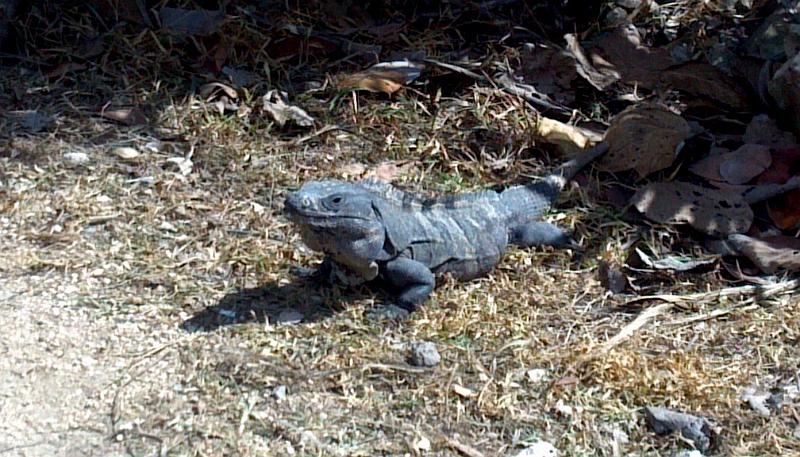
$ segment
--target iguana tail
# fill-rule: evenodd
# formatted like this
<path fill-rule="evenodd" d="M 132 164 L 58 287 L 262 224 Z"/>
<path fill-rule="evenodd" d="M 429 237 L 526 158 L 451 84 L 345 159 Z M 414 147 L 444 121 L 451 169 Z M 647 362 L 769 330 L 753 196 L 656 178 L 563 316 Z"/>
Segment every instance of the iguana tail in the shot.
<path fill-rule="evenodd" d="M 548 176 L 541 180 L 530 184 L 508 188 L 500 193 L 500 199 L 509 213 L 509 222 L 518 222 L 536 219 L 548 211 L 557 198 L 564 187 L 581 169 L 608 150 L 608 144 L 600 143 L 594 147 L 579 154 L 575 157 L 561 165 Z"/>

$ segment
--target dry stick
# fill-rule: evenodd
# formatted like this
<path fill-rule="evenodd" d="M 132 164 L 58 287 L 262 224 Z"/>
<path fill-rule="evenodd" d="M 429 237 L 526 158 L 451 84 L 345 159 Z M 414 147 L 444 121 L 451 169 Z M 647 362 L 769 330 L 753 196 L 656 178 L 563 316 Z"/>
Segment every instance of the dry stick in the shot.
<path fill-rule="evenodd" d="M 477 450 L 471 447 L 445 435 L 441 433 L 441 438 L 445 441 L 448 446 L 459 453 L 467 457 L 484 457 L 484 454 Z"/>
<path fill-rule="evenodd" d="M 566 370 L 566 374 L 574 374 L 576 370 L 584 366 L 589 362 L 601 356 L 630 337 L 638 330 L 645 326 L 650 320 L 687 301 L 695 302 L 708 300 L 721 297 L 751 293 L 756 293 L 762 298 L 778 295 L 784 292 L 789 293 L 800 287 L 800 280 L 792 280 L 766 286 L 745 286 L 726 288 L 718 291 L 690 294 L 681 296 L 664 294 L 639 297 L 627 302 L 626 306 L 644 300 L 661 300 L 667 302 L 644 310 L 640 315 L 600 347 L 601 349 L 590 352 L 579 359 Z M 738 309 L 747 310 L 757 309 L 758 305 L 745 306 L 745 304 L 754 301 L 756 297 L 752 297 L 738 306 L 702 314 L 676 322 L 679 324 L 688 323 L 715 318 L 727 314 Z M 557 379 L 554 379 L 544 391 L 543 396 L 554 386 Z"/>

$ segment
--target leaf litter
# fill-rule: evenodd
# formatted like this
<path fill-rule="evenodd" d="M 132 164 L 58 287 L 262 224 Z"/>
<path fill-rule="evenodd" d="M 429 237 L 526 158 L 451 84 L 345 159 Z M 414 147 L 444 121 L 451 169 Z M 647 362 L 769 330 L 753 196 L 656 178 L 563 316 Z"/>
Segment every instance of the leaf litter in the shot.
<path fill-rule="evenodd" d="M 544 2 L 533 10 L 512 2 L 454 2 L 444 11 L 429 5 L 232 2 L 212 11 L 178 1 L 171 12 L 152 2 L 65 6 L 46 0 L 43 7 L 23 12 L 16 43 L 26 56 L 0 72 L 5 92 L 0 92 L 0 195 L 3 275 L 31 287 L 30 274 L 42 274 L 80 288 L 81 307 L 94 317 L 113 316 L 117 325 L 104 342 L 85 337 L 84 348 L 113 348 L 124 357 L 105 402 L 75 406 L 109 422 L 70 421 L 115 438 L 103 442 L 127 453 L 286 455 L 298 453 L 361 455 L 467 452 L 477 455 L 515 455 L 536 442 L 550 442 L 563 453 L 670 454 L 686 443 L 653 434 L 642 422 L 642 407 L 661 404 L 721 423 L 721 453 L 780 455 L 799 451 L 788 406 L 764 421 L 738 400 L 741 388 L 769 375 L 795 380 L 797 306 L 793 241 L 796 237 L 795 165 L 797 101 L 780 84 L 793 83 L 792 55 L 770 63 L 759 53 L 741 60 L 741 42 L 761 39 L 756 31 L 781 6 L 747 2 L 622 2 L 613 28 L 594 22 L 609 9 L 589 3 Z M 370 320 L 377 297 L 297 281 L 292 269 L 322 260 L 302 247 L 279 211 L 284 194 L 310 179 L 379 177 L 414 191 L 464 192 L 525 182 L 558 164 L 561 158 L 604 139 L 613 146 L 612 174 L 592 166 L 578 176 L 549 217 L 568 228 L 584 250 L 512 249 L 490 276 L 467 284 L 443 283 L 429 305 L 403 322 Z M 762 151 L 717 167 L 718 182 L 688 170 L 715 150 L 735 151 L 744 144 L 770 147 L 769 164 Z M 596 277 L 599 263 L 622 266 L 636 252 L 653 253 L 649 269 L 627 269 L 619 293 L 606 294 Z M 442 357 L 438 367 L 420 372 L 407 365 L 402 346 L 421 339 L 435 342 Z M 52 122 L 28 129 L 8 112 L 45 112 Z M 703 247 L 708 239 L 740 243 L 722 262 Z M 598 200 L 612 189 L 653 221 Z M 108 152 L 121 143 L 147 155 L 124 160 Z M 143 107 L 149 123 L 121 111 L 105 118 L 107 108 Z M 361 74 L 346 85 L 364 92 L 344 99 L 339 80 Z M 273 325 L 286 310 L 303 319 L 294 325 Z M 531 382 L 525 373 L 544 368 L 552 382 Z M 765 276 L 734 274 L 736 265 L 752 273 L 747 261 L 767 271 Z M 137 326 L 151 338 L 128 337 L 127 324 Z M 267 119 L 248 114 L 259 102 Z M 278 402 L 271 393 L 282 385 L 286 394 Z M 71 53 L 96 43 L 76 61 Z M 607 430 L 626 430 L 626 441 Z"/>

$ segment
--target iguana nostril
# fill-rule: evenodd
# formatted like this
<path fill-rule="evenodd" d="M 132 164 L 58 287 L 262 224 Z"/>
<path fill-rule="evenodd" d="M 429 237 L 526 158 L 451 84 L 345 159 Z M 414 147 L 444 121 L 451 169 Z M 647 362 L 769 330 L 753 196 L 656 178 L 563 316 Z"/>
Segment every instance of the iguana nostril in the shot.
<path fill-rule="evenodd" d="M 311 199 L 308 197 L 304 197 L 301 199 L 301 203 L 302 207 L 306 208 L 311 206 Z"/>

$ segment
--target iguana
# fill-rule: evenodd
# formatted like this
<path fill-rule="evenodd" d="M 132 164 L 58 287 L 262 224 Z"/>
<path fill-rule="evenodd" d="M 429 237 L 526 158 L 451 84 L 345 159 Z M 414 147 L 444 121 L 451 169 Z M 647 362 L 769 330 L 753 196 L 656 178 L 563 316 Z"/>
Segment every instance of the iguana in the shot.
<path fill-rule="evenodd" d="M 351 182 L 332 180 L 307 182 L 297 191 L 289 194 L 285 201 L 285 215 L 296 225 L 303 240 L 310 249 L 327 254 L 324 265 L 340 267 L 364 281 L 383 280 L 397 290 L 396 304 L 410 312 L 426 301 L 435 286 L 435 274 L 448 273 L 457 279 L 468 280 L 485 274 L 498 263 L 510 244 L 525 246 L 549 245 L 558 247 L 570 244 L 570 238 L 554 225 L 539 220 L 555 201 L 565 185 L 579 170 L 608 149 L 603 142 L 563 164 L 545 178 L 529 184 L 510 187 L 500 192 L 486 191 L 432 198 L 421 198 L 395 188 L 387 183 L 374 180 Z"/>

